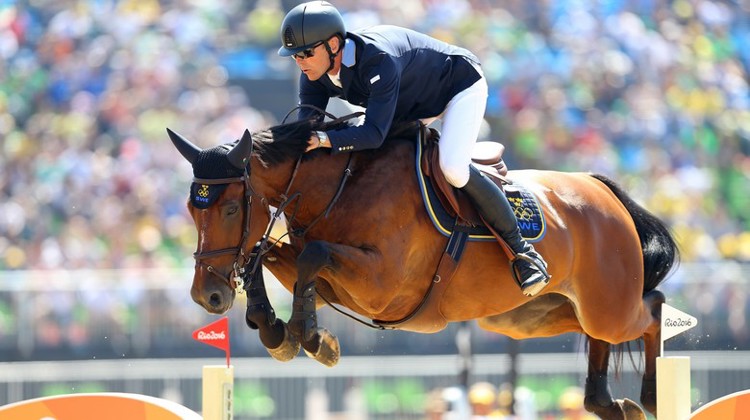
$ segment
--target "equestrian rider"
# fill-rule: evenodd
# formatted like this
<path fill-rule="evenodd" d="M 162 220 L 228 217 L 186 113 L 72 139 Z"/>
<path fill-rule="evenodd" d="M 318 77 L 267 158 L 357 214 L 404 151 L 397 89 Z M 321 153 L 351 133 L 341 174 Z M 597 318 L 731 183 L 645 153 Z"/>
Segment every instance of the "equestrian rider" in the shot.
<path fill-rule="evenodd" d="M 341 15 L 333 5 L 324 1 L 312 1 L 295 6 L 284 18 L 280 32 L 282 45 L 277 54 L 292 57 L 301 70 L 299 95 L 300 103 L 325 109 L 330 97 L 339 97 L 353 104 L 366 108 L 364 121 L 361 125 L 325 132 L 317 131 L 310 137 L 308 150 L 322 147 L 330 148 L 332 153 L 349 152 L 380 147 L 393 122 L 442 119 L 441 136 L 439 143 L 439 164 L 448 182 L 466 193 L 484 220 L 506 241 L 517 257 L 516 265 L 523 294 L 534 296 L 549 283 L 549 276 L 538 267 L 546 267 L 546 262 L 521 235 L 512 208 L 500 188 L 471 165 L 471 152 L 484 118 L 488 89 L 478 58 L 469 51 L 408 29 L 394 26 L 377 26 L 361 30 L 347 32 Z M 303 107 L 299 115 L 300 119 L 312 117 L 313 110 Z"/>

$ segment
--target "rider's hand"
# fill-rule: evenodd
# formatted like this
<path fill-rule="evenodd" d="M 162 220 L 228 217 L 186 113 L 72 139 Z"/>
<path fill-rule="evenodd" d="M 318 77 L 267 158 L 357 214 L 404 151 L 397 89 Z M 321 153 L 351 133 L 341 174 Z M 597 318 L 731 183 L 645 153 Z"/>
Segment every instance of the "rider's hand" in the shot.
<path fill-rule="evenodd" d="M 330 148 L 330 142 L 327 141 L 322 143 L 320 139 L 315 132 L 314 132 L 308 140 L 308 145 L 305 151 L 306 152 L 308 152 L 317 148 L 325 147 Z"/>

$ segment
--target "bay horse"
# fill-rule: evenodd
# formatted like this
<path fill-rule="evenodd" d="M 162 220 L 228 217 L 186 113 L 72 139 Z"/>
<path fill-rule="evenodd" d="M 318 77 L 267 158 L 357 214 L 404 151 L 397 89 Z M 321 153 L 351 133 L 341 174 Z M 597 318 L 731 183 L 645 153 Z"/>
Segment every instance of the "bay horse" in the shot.
<path fill-rule="evenodd" d="M 650 412 L 656 413 L 656 360 L 660 341 L 660 308 L 666 297 L 656 289 L 680 257 L 674 240 L 664 223 L 635 202 L 616 183 L 601 175 L 533 170 L 514 170 L 507 173 L 511 181 L 528 187 L 542 205 L 547 232 L 535 246 L 548 261 L 552 281 L 538 297 L 525 297 L 511 275 L 510 261 L 495 241 L 466 241 L 462 260 L 453 262 L 453 276 L 442 280 L 435 270 L 446 255 L 446 236 L 437 230 L 425 210 L 415 169 L 416 141 L 408 135 L 391 136 L 379 150 L 333 154 L 323 148 L 304 153 L 312 131 L 331 129 L 327 123 L 303 120 L 252 133 L 246 130 L 239 140 L 203 150 L 172 130 L 166 129 L 175 147 L 192 164 L 194 176 L 188 207 L 198 232 L 195 269 L 191 292 L 192 299 L 212 314 L 224 314 L 232 305 L 237 292 L 248 292 L 247 325 L 259 331 L 260 339 L 272 357 L 285 362 L 295 357 L 302 346 L 307 355 L 330 367 L 337 363 L 340 353 L 337 337 L 317 324 L 316 308 L 326 304 L 341 306 L 379 326 L 426 333 L 438 332 L 449 322 L 476 320 L 481 328 L 517 339 L 552 336 L 572 332 L 584 334 L 589 342 L 585 408 L 605 419 L 644 418 L 643 410 L 630 400 L 614 400 L 608 384 L 610 352 L 621 355 L 624 343 L 642 339 L 645 361 L 640 403 Z M 292 314 L 288 322 L 277 319 L 264 290 L 261 263 L 293 294 Z M 288 244 L 270 236 L 271 227 L 283 211 L 290 233 Z"/>

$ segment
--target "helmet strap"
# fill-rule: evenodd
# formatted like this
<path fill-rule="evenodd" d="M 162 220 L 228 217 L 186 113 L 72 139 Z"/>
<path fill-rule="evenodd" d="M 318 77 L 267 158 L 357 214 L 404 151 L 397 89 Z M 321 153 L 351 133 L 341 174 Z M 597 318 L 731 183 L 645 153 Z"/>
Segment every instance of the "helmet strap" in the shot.
<path fill-rule="evenodd" d="M 336 37 L 339 39 L 339 48 L 337 52 L 338 53 L 333 53 L 330 47 L 328 40 L 325 41 L 324 44 L 326 50 L 329 56 L 329 61 L 330 63 L 328 68 L 325 73 L 327 73 L 333 69 L 335 62 L 335 57 L 340 53 L 341 53 L 343 46 L 343 39 L 339 36 Z"/>

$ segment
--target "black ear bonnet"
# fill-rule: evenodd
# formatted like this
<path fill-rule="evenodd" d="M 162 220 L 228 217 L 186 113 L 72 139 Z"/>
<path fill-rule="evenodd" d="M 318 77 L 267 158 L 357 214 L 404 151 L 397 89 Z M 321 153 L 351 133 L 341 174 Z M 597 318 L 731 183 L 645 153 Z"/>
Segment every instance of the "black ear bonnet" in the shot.
<path fill-rule="evenodd" d="M 203 150 L 198 155 L 193 165 L 193 174 L 196 179 L 216 179 L 240 177 L 244 176 L 244 169 L 235 167 L 226 156 L 236 143 L 231 143 Z M 212 205 L 226 188 L 229 184 L 204 184 L 193 182 L 191 186 L 190 195 L 190 201 L 193 206 L 200 209 L 206 209 Z"/>

